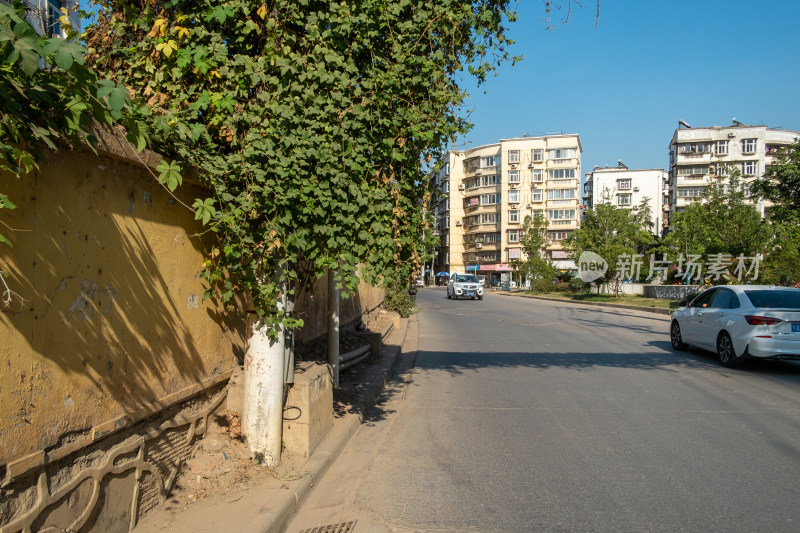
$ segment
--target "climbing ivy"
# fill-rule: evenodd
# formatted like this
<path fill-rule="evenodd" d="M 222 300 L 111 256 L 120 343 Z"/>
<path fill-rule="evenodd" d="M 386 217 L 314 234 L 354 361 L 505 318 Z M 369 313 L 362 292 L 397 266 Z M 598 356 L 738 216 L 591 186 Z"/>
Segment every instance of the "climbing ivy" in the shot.
<path fill-rule="evenodd" d="M 0 170 L 20 178 L 36 170 L 45 149 L 57 152 L 60 147 L 86 147 L 96 152 L 97 140 L 92 132 L 96 126 L 120 124 L 125 127 L 128 139 L 141 151 L 149 141 L 147 126 L 139 117 L 149 112 L 147 108 L 132 102 L 127 87 L 107 79 L 100 79 L 84 62 L 85 49 L 76 40 L 77 36 L 69 26 L 65 9 L 61 24 L 68 34 L 66 39 L 40 36 L 23 16 L 25 7 L 20 0 L 11 5 L 0 3 L 0 136 Z M 169 168 L 173 173 L 157 176 L 164 184 L 168 178 L 180 183 L 180 168 L 174 162 Z M 0 210 L 16 209 L 15 203 L 0 189 Z M 0 232 L 0 244 L 11 245 L 11 241 Z M 5 287 L 1 294 L 5 304 L 10 291 Z M 0 226 L 10 229 L 0 218 Z"/>
<path fill-rule="evenodd" d="M 279 295 L 276 269 L 293 289 L 331 269 L 340 272 L 340 283 L 352 289 L 360 276 L 372 283 L 408 279 L 418 269 L 424 244 L 419 241 L 427 222 L 422 214 L 432 192 L 421 165 L 470 126 L 458 113 L 465 96 L 457 81 L 467 73 L 482 81 L 503 61 L 510 60 L 504 23 L 515 19 L 508 0 L 168 0 L 98 0 L 97 22 L 85 32 L 89 64 L 102 75 L 126 86 L 154 109 L 147 120 L 162 153 L 192 167 L 213 191 L 213 199 L 195 201 L 196 215 L 220 236 L 220 244 L 209 256 L 204 273 L 209 286 L 206 296 L 228 301 L 239 293 L 248 293 L 259 315 L 268 323 L 293 320 L 270 313 Z"/>

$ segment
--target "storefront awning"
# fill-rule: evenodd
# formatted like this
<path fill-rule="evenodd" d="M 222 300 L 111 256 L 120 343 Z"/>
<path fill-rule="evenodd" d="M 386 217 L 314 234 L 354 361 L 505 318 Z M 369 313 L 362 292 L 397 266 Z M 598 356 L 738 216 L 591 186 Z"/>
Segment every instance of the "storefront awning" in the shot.
<path fill-rule="evenodd" d="M 494 264 L 490 265 L 482 265 L 479 270 L 482 271 L 510 272 L 514 270 L 510 265 L 506 264 Z"/>
<path fill-rule="evenodd" d="M 569 260 L 567 261 L 553 261 L 552 264 L 556 269 L 563 270 L 577 270 L 577 267 L 574 261 Z"/>

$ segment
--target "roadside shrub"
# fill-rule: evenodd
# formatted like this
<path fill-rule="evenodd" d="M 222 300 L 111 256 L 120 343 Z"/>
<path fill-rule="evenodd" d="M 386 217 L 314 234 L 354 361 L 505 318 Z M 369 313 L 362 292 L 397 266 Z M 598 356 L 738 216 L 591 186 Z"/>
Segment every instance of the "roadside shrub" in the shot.
<path fill-rule="evenodd" d="M 387 286 L 384 304 L 385 308 L 390 311 L 396 311 L 400 316 L 405 318 L 414 313 L 416 306 L 415 302 L 409 293 L 410 284 L 394 280 Z"/>
<path fill-rule="evenodd" d="M 579 294 L 584 294 L 589 293 L 591 288 L 591 284 L 584 281 L 578 277 L 574 277 L 568 283 L 570 291 Z"/>
<path fill-rule="evenodd" d="M 540 278 L 535 280 L 532 285 L 532 290 L 540 292 L 551 292 L 555 290 L 555 284 L 551 280 L 547 279 Z"/>

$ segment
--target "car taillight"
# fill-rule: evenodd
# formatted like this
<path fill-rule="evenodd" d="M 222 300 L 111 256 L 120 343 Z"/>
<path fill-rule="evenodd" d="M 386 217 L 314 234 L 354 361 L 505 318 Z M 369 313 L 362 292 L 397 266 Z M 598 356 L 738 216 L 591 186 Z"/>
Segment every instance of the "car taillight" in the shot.
<path fill-rule="evenodd" d="M 772 317 L 752 315 L 745 315 L 745 319 L 749 325 L 772 325 L 781 322 L 781 319 L 776 318 Z"/>

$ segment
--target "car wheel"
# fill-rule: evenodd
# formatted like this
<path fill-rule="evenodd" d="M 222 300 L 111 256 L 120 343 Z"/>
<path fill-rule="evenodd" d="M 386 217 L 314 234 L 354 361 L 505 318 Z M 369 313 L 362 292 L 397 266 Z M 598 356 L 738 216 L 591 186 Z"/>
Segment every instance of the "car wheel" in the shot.
<path fill-rule="evenodd" d="M 719 335 L 717 341 L 717 352 L 719 361 L 722 366 L 730 368 L 738 366 L 741 362 L 741 358 L 737 357 L 729 334 L 723 331 Z"/>
<path fill-rule="evenodd" d="M 452 299 L 450 292 L 448 290 L 447 295 L 447 299 Z"/>
<path fill-rule="evenodd" d="M 684 351 L 688 348 L 687 344 L 683 342 L 680 328 L 679 324 L 677 320 L 673 320 L 670 330 L 670 338 L 673 349 L 679 351 Z"/>

